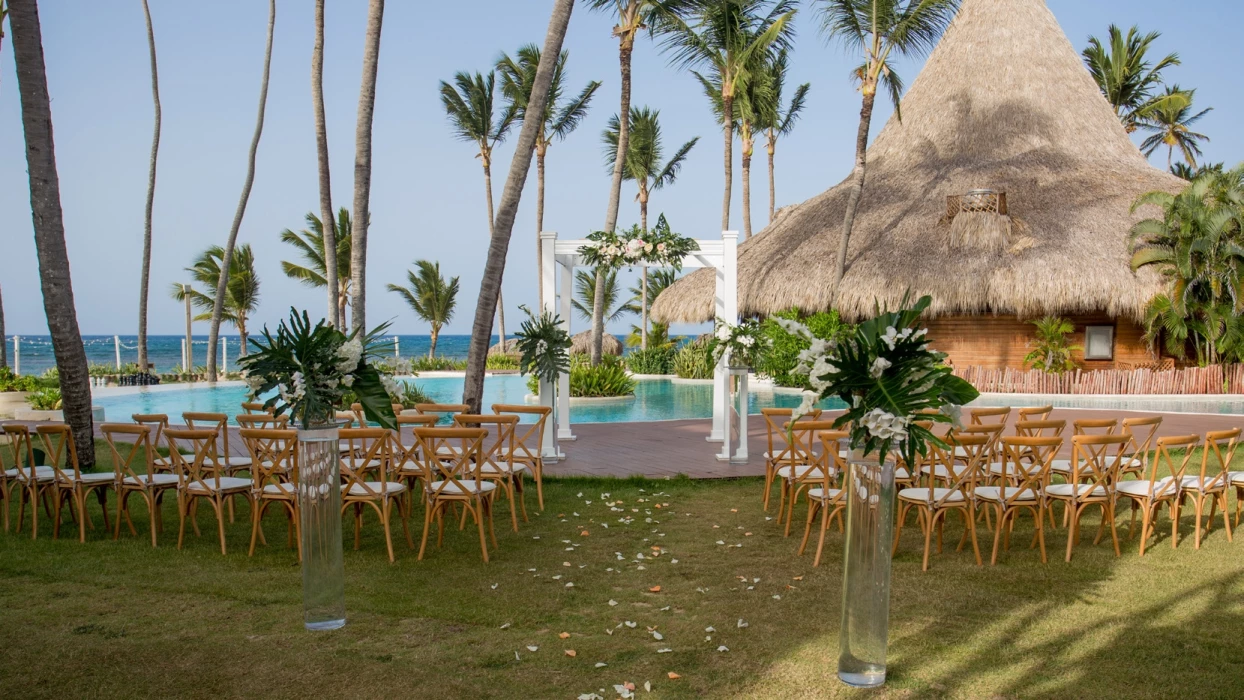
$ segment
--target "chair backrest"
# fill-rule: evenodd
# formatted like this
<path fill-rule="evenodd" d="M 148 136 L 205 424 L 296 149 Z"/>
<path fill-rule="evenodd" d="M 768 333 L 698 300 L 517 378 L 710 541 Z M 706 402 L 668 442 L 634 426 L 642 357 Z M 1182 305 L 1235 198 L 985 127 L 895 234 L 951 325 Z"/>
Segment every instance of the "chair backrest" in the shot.
<path fill-rule="evenodd" d="M 1194 450 L 1199 441 L 1199 437 L 1195 435 L 1161 437 L 1155 440 L 1153 456 L 1148 465 L 1148 495 L 1150 499 L 1168 497 L 1173 497 L 1178 494 L 1187 467 L 1193 455 Z M 1183 450 L 1182 458 L 1171 454 L 1172 449 Z M 1163 468 L 1169 477 L 1160 479 L 1158 475 Z M 1208 445 L 1204 451 L 1207 455 L 1209 451 Z"/>
<path fill-rule="evenodd" d="M 420 403 L 415 405 L 415 409 L 419 414 L 434 415 L 438 416 L 441 423 L 452 423 L 452 418 L 454 414 L 469 412 L 469 407 L 465 404 Z"/>
<path fill-rule="evenodd" d="M 454 416 L 455 425 L 466 428 L 482 428 L 489 432 L 482 447 L 482 459 L 499 472 L 503 463 L 508 467 L 512 466 L 511 457 L 514 451 L 515 432 L 520 418 L 515 414 L 504 415 L 500 414 L 483 415 L 459 414 Z"/>
<path fill-rule="evenodd" d="M 1128 435 L 1130 439 L 1125 451 L 1141 461 L 1141 470 L 1148 466 L 1149 455 L 1152 450 L 1155 437 L 1163 419 L 1161 415 L 1140 418 L 1127 418 L 1122 421 L 1122 433 Z"/>
<path fill-rule="evenodd" d="M 248 415 L 269 414 L 273 413 L 274 409 L 267 407 L 264 403 L 254 402 L 243 402 L 241 405 L 242 410 Z"/>
<path fill-rule="evenodd" d="M 8 439 L 9 450 L 19 477 L 26 479 L 34 479 L 34 473 L 35 461 L 29 428 L 23 424 L 10 423 L 3 426 L 4 432 Z"/>
<path fill-rule="evenodd" d="M 516 405 L 508 404 L 495 404 L 491 406 L 494 413 L 502 415 L 513 414 L 520 417 L 520 425 L 515 429 L 514 452 L 512 460 L 519 463 L 532 464 L 542 461 L 541 452 L 547 423 L 552 414 L 552 408 L 547 406 Z M 521 418 L 525 415 L 535 416 L 535 423 L 522 423 Z"/>
<path fill-rule="evenodd" d="M 150 484 L 154 477 L 154 462 L 156 451 L 152 439 L 152 430 L 148 425 L 136 424 L 118 424 L 106 423 L 99 427 L 110 449 L 113 460 L 114 470 L 118 483 L 130 478 L 141 482 L 140 476 L 145 476 L 146 483 Z M 123 457 L 117 445 L 119 436 L 126 436 L 120 441 L 128 444 L 129 448 Z"/>
<path fill-rule="evenodd" d="M 936 508 L 942 507 L 953 498 L 956 492 L 963 494 L 964 499 L 970 498 L 983 462 L 987 458 L 990 434 L 983 432 L 967 433 L 963 431 L 956 431 L 946 436 L 945 440 L 947 447 L 943 448 L 934 443 L 929 443 L 929 466 L 936 470 L 937 465 L 943 467 L 946 474 L 951 475 L 949 486 L 938 497 L 936 485 L 937 479 L 928 478 L 928 502 Z M 964 467 L 958 468 L 956 464 L 956 448 L 962 448 L 966 455 L 957 459 L 967 462 Z"/>
<path fill-rule="evenodd" d="M 356 402 L 351 404 L 350 409 L 352 413 L 354 413 L 356 421 L 358 422 L 359 427 L 364 428 L 368 426 L 363 407 L 361 403 Z"/>
<path fill-rule="evenodd" d="M 1009 486 L 1012 479 L 1015 483 L 1015 491 L 1004 490 L 1002 500 L 1008 507 L 1021 500 L 1032 501 L 1034 495 L 1039 497 L 1041 490 L 1047 485 L 1051 464 L 1064 442 L 1060 436 L 1039 437 L 1035 436 L 1006 436 L 1001 439 L 1001 486 Z"/>
<path fill-rule="evenodd" d="M 1200 467 L 1200 483 L 1204 485 L 1205 490 L 1225 488 L 1228 482 L 1230 469 L 1241 431 L 1240 427 L 1231 430 L 1206 432 Z"/>
<path fill-rule="evenodd" d="M 462 497 L 468 493 L 480 493 L 480 468 L 482 464 L 482 447 L 487 431 L 481 428 L 418 428 L 415 432 L 419 445 L 417 461 L 424 473 L 424 478 L 429 498 Z M 475 487 L 473 491 L 465 486 L 466 481 L 473 481 Z"/>
<path fill-rule="evenodd" d="M 163 431 L 169 450 L 169 458 L 179 481 L 179 488 L 184 489 L 196 484 L 203 489 L 219 489 L 223 463 L 219 460 L 218 447 L 219 432 L 216 428 L 188 429 L 169 427 Z M 190 446 L 193 452 L 189 459 L 181 453 L 183 444 Z"/>
<path fill-rule="evenodd" d="M 791 467 L 791 477 L 796 481 L 819 480 L 821 473 L 829 464 L 834 464 L 833 457 L 824 453 L 819 448 L 821 444 L 817 434 L 822 431 L 834 430 L 834 421 L 830 420 L 801 420 L 788 421 L 783 428 L 787 433 L 787 449 L 774 456 L 776 468 Z M 834 457 L 839 451 L 835 448 Z"/>
<path fill-rule="evenodd" d="M 1048 420 L 1050 415 L 1055 408 L 1051 405 L 1034 407 L 1022 407 L 1016 410 L 1018 422 L 1041 421 Z"/>
<path fill-rule="evenodd" d="M 787 428 L 794 413 L 794 408 L 762 408 L 761 412 L 765 422 L 770 459 L 775 463 L 790 458 L 790 434 Z M 814 408 L 808 413 L 799 418 L 798 422 L 805 422 L 818 421 L 822 410 Z"/>
<path fill-rule="evenodd" d="M 818 481 L 822 489 L 829 490 L 835 482 L 837 475 L 847 473 L 849 459 L 842 457 L 841 453 L 845 442 L 850 440 L 850 432 L 841 430 L 822 430 L 816 432 L 814 437 L 820 444 L 820 461 L 823 466 L 832 466 L 832 469 L 822 469 L 817 473 L 809 473 L 807 481 Z"/>
<path fill-rule="evenodd" d="M 1081 419 L 1073 421 L 1073 435 L 1113 435 L 1118 426 L 1118 419 Z"/>
<path fill-rule="evenodd" d="M 987 439 L 982 457 L 978 467 L 986 470 L 988 463 L 997 461 L 998 457 L 999 444 L 1005 425 L 1001 421 L 991 423 L 978 423 L 969 425 L 953 432 L 957 435 L 984 435 Z M 970 461 L 970 456 L 958 456 L 959 460 L 965 462 Z M 970 446 L 964 446 L 965 451 L 970 452 Z"/>
<path fill-rule="evenodd" d="M 1016 435 L 1020 437 L 1061 437 L 1066 427 L 1066 420 L 1028 420 L 1026 421 L 1020 421 L 1015 424 Z"/>
<path fill-rule="evenodd" d="M 44 424 L 36 427 L 36 431 L 40 437 L 47 458 L 54 470 L 56 481 L 62 483 L 72 483 L 80 479 L 78 458 L 70 427 L 66 424 Z M 66 470 L 72 470 L 73 477 L 69 476 Z"/>
<path fill-rule="evenodd" d="M 1072 456 L 1070 466 L 1071 470 L 1068 483 L 1096 486 L 1111 487 L 1117 479 L 1122 460 L 1122 448 L 1131 440 L 1127 435 L 1117 434 L 1094 435 L 1090 434 L 1077 434 L 1072 437 Z"/>
<path fill-rule="evenodd" d="M 297 484 L 297 431 L 290 429 L 252 428 L 243 428 L 240 432 L 240 436 L 246 446 L 251 458 L 251 471 L 255 492 L 261 492 L 266 484 L 284 481 Z"/>
<path fill-rule="evenodd" d="M 153 446 L 158 446 L 161 442 L 163 438 L 163 431 L 168 428 L 170 424 L 168 414 L 132 414 L 131 418 L 135 424 L 144 425 L 151 429 L 151 442 Z"/>
<path fill-rule="evenodd" d="M 970 409 L 970 425 L 991 425 L 989 424 L 1005 425 L 1011 411 L 1011 407 L 985 407 Z"/>
<path fill-rule="evenodd" d="M 341 476 L 348 493 L 358 497 L 360 493 L 353 488 L 357 485 L 361 487 L 361 493 L 371 497 L 386 495 L 393 465 L 390 431 L 384 428 L 352 428 L 339 430 L 340 438 L 349 442 L 354 449 L 341 453 Z M 378 489 L 368 482 L 367 473 L 378 467 L 379 472 L 377 477 Z"/>
<path fill-rule="evenodd" d="M 266 413 L 257 413 L 253 414 L 241 414 L 234 417 L 241 429 L 269 429 L 278 430 L 285 429 L 288 425 L 289 418 L 286 414 L 278 416 Z"/>
<path fill-rule="evenodd" d="M 395 416 L 400 415 L 406 409 L 402 404 L 396 403 L 392 403 L 391 407 Z"/>
<path fill-rule="evenodd" d="M 222 442 L 217 452 L 217 456 L 227 465 L 230 459 L 229 446 L 229 439 L 228 416 L 224 413 L 196 412 L 184 412 L 183 419 L 187 427 L 192 430 L 203 428 L 213 428 L 217 431 Z"/>
<path fill-rule="evenodd" d="M 335 411 L 334 415 L 335 419 L 338 423 L 344 423 L 343 429 L 349 429 L 354 427 L 357 421 L 357 417 L 352 411 Z"/>

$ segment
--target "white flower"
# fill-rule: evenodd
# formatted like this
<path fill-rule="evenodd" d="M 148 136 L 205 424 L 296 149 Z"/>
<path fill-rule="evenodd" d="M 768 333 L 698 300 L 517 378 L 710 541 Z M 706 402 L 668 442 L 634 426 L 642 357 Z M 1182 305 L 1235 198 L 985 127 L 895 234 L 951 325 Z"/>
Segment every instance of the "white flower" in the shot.
<path fill-rule="evenodd" d="M 353 375 L 349 374 L 345 374 L 341 379 L 341 385 L 347 388 L 351 388 L 355 380 Z"/>
<path fill-rule="evenodd" d="M 873 437 L 884 440 L 889 439 L 901 439 L 906 437 L 909 418 L 896 416 L 878 408 L 869 412 L 861 419 L 861 423 Z"/>
<path fill-rule="evenodd" d="M 802 400 L 800 405 L 796 408 L 792 414 L 791 421 L 796 421 L 801 417 L 811 412 L 815 404 L 819 399 L 819 394 L 812 391 L 804 391 L 802 394 Z"/>
<path fill-rule="evenodd" d="M 283 383 L 277 385 L 278 392 L 282 400 L 286 403 L 294 403 L 294 397 L 290 394 L 287 386 Z"/>
<path fill-rule="evenodd" d="M 889 326 L 881 337 L 880 340 L 888 346 L 892 351 L 894 348 L 899 335 L 894 326 Z"/>
<path fill-rule="evenodd" d="M 750 336 L 743 336 L 738 338 L 738 342 L 745 347 L 751 348 L 755 343 L 755 339 Z"/>
<path fill-rule="evenodd" d="M 954 404 L 944 404 L 940 409 L 941 413 L 951 418 L 953 427 L 958 430 L 963 429 L 962 414 L 962 407 Z"/>
<path fill-rule="evenodd" d="M 356 338 L 342 345 L 337 352 L 338 361 L 336 367 L 337 371 L 343 373 L 350 373 L 357 369 L 358 365 L 363 353 L 362 343 Z"/>
<path fill-rule="evenodd" d="M 392 397 L 400 396 L 403 392 L 397 381 L 390 376 L 381 374 L 380 380 L 387 394 Z"/>
<path fill-rule="evenodd" d="M 892 366 L 891 362 L 882 357 L 878 357 L 874 361 L 870 369 L 870 375 L 874 378 L 880 378 L 885 371 Z"/>
<path fill-rule="evenodd" d="M 813 340 L 812 332 L 804 325 L 796 321 L 776 317 L 772 319 L 784 330 L 788 333 L 806 339 Z M 815 348 L 815 343 L 824 341 L 813 341 Z"/>
<path fill-rule="evenodd" d="M 732 332 L 732 327 L 728 324 L 723 324 L 718 327 L 715 334 L 717 338 L 722 341 L 727 341 L 730 339 Z"/>
<path fill-rule="evenodd" d="M 644 249 L 645 253 L 649 253 L 650 254 L 653 250 L 654 246 L 650 243 L 647 243 L 644 247 Z"/>

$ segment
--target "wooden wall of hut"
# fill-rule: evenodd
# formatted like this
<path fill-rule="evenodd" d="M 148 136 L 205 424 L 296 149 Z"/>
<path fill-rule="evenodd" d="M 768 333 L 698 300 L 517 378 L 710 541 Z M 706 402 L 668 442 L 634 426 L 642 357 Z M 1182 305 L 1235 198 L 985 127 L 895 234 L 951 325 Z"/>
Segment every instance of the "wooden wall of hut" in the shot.
<path fill-rule="evenodd" d="M 927 325 L 933 348 L 948 354 L 955 367 L 1024 368 L 1023 358 L 1030 351 L 1035 338 L 1035 326 L 1028 320 L 1021 320 L 1014 316 L 971 315 L 967 316 L 945 316 L 929 320 Z M 1151 351 L 1143 339 L 1144 328 L 1129 320 L 1112 318 L 1105 314 L 1065 316 L 1075 323 L 1075 331 L 1071 339 L 1073 345 L 1084 347 L 1087 326 L 1114 326 L 1113 358 L 1109 360 L 1085 360 L 1082 351 L 1074 352 L 1073 358 L 1081 368 L 1089 370 L 1127 368 L 1159 362 L 1158 354 Z"/>

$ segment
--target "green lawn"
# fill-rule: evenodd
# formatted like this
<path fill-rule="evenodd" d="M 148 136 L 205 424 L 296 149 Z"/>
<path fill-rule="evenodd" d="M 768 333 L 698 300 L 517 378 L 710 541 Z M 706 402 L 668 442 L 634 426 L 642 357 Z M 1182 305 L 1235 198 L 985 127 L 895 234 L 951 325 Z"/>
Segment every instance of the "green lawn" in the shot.
<path fill-rule="evenodd" d="M 73 536 L 52 542 L 48 527 L 37 542 L 10 532 L 0 540 L 0 697 L 271 696 L 488 698 L 614 696 L 613 684 L 651 682 L 651 697 L 803 698 L 865 695 L 840 685 L 835 678 L 841 587 L 841 535 L 831 531 L 824 565 L 811 568 L 811 553 L 797 558 L 798 535 L 787 539 L 760 508 L 760 481 L 614 481 L 565 479 L 546 483 L 546 511 L 535 516 L 533 489 L 528 502 L 533 517 L 512 534 L 503 506 L 496 523 L 500 548 L 489 565 L 481 562 L 475 533 L 450 531 L 444 547 L 420 563 L 402 541 L 390 566 L 376 520 L 366 521 L 362 551 L 346 553 L 348 625 L 340 631 L 312 634 L 302 629 L 299 567 L 286 546 L 283 520 L 274 514 L 267 527 L 269 544 L 248 559 L 249 528 L 244 505 L 228 531 L 230 553 L 221 557 L 207 509 L 200 509 L 203 538 L 189 534 L 184 552 L 176 550 L 176 506 L 165 503 L 166 529 L 157 550 L 148 545 L 145 515 L 137 520 L 140 535 L 105 538 L 97 504 L 91 506 L 96 528 L 82 545 Z M 1026 548 L 1032 524 L 1021 519 L 1013 551 L 995 567 L 975 567 L 970 552 L 934 554 L 929 572 L 920 572 L 920 528 L 908 526 L 893 571 L 889 685 L 877 697 L 1240 697 L 1244 684 L 1244 542 L 1230 543 L 1219 526 L 1197 552 L 1192 547 L 1192 517 L 1185 517 L 1179 549 L 1171 550 L 1163 515 L 1162 537 L 1142 561 L 1133 540 L 1117 560 L 1107 542 L 1095 547 L 1087 536 L 1070 565 L 1062 562 L 1065 530 L 1049 533 L 1050 564 Z M 947 527 L 947 543 L 958 541 L 959 523 Z M 986 561 L 991 540 L 982 532 Z"/>

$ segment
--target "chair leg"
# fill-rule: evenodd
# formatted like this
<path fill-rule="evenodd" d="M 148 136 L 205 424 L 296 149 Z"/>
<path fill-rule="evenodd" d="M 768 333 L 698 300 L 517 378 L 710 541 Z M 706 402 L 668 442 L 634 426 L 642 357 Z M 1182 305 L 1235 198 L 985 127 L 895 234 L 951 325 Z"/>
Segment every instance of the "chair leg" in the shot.
<path fill-rule="evenodd" d="M 1117 558 L 1121 555 L 1120 545 L 1115 519 L 1115 502 L 1112 500 L 1103 504 L 1104 519 L 1108 521 L 1114 549 Z"/>
<path fill-rule="evenodd" d="M 114 534 L 114 541 L 119 539 L 123 505 L 128 496 L 129 491 L 123 491 L 117 495 L 117 509 L 113 534 Z M 152 523 L 153 531 L 155 523 L 153 519 Z"/>
<path fill-rule="evenodd" d="M 151 538 L 153 548 L 157 547 L 158 528 L 157 525 L 159 521 L 159 504 L 155 496 L 144 490 L 143 496 L 149 510 L 149 522 Z M 119 533 L 120 520 L 118 515 L 117 528 L 117 532 Z"/>
<path fill-rule="evenodd" d="M 518 532 L 517 519 L 517 508 L 515 500 L 514 486 L 511 479 L 505 479 L 504 482 L 507 498 L 508 498 L 512 521 L 512 528 L 514 532 Z"/>
<path fill-rule="evenodd" d="M 426 503 L 425 511 L 424 524 L 420 548 L 417 556 L 417 560 L 422 560 L 426 549 L 429 531 L 435 507 L 432 503 Z"/>
<path fill-rule="evenodd" d="M 257 543 L 260 523 L 264 506 L 268 501 L 260 501 L 260 505 L 252 509 L 251 521 L 252 527 L 248 556 L 253 557 Z"/>
<path fill-rule="evenodd" d="M 496 503 L 495 496 L 490 497 L 486 497 L 482 500 L 486 501 L 487 505 L 485 510 L 488 520 L 490 534 L 494 550 L 499 548 L 495 533 L 495 527 L 494 512 Z"/>
<path fill-rule="evenodd" d="M 797 552 L 798 557 L 804 554 L 809 537 L 815 512 L 818 506 L 818 502 L 810 500 L 804 534 L 799 548 Z"/>
<path fill-rule="evenodd" d="M 982 566 L 983 564 L 975 529 L 975 512 L 970 501 L 969 506 L 964 510 L 965 524 L 967 532 L 971 540 L 977 566 Z M 999 522 L 999 532 L 1003 529 Z"/>
<path fill-rule="evenodd" d="M 487 542 L 484 529 L 484 517 L 482 512 L 475 512 L 476 518 L 477 526 L 481 547 L 482 557 L 485 564 L 489 562 Z M 478 503 L 478 507 L 482 510 L 485 506 L 484 503 L 485 499 L 481 498 Z"/>
<path fill-rule="evenodd" d="M 762 502 L 763 510 L 767 512 L 769 507 L 772 484 L 774 476 L 774 471 L 770 463 L 766 460 L 765 469 L 765 480 L 764 491 L 762 495 Z"/>
<path fill-rule="evenodd" d="M 533 477 L 536 483 L 539 508 L 541 512 L 544 510 L 544 505 L 542 489 L 542 459 L 537 459 L 533 468 Z"/>
<path fill-rule="evenodd" d="M 922 571 L 927 571 L 932 537 L 934 529 L 937 527 L 937 522 L 939 513 L 934 513 L 929 520 L 929 526 L 925 532 L 925 543 L 923 555 Z"/>
<path fill-rule="evenodd" d="M 1036 512 L 1036 521 L 1037 537 L 1039 545 L 1041 560 L 1043 564 L 1047 563 L 1046 545 L 1044 535 L 1044 516 L 1045 508 L 1044 504 L 1040 504 L 1034 509 Z"/>
<path fill-rule="evenodd" d="M 74 491 L 75 504 L 77 507 L 79 515 L 79 536 L 80 542 L 85 543 L 86 539 L 86 532 L 87 518 L 86 505 L 87 493 L 78 491 L 76 488 Z"/>
<path fill-rule="evenodd" d="M 391 506 L 388 498 L 383 498 L 381 508 L 381 516 L 385 537 L 388 556 L 391 564 L 395 562 L 395 557 L 393 549 L 390 524 Z"/>
<path fill-rule="evenodd" d="M 179 531 L 177 548 L 181 550 L 183 546 L 187 511 L 187 505 L 184 498 L 179 491 L 178 498 L 179 526 Z"/>
<path fill-rule="evenodd" d="M 1141 537 L 1139 553 L 1140 558 L 1144 556 L 1152 524 L 1151 520 L 1152 518 L 1151 513 L 1156 517 L 1156 507 L 1146 503 L 1144 509 L 1144 514 L 1142 518 Z"/>
<path fill-rule="evenodd" d="M 59 538 L 59 531 L 61 519 L 61 511 L 63 500 L 63 494 L 61 489 L 58 484 L 55 490 L 54 504 L 53 525 L 53 539 L 56 540 Z"/>
<path fill-rule="evenodd" d="M 1001 505 L 996 505 L 998 527 L 995 530 L 994 542 L 991 559 L 991 566 L 996 566 L 1003 527 L 1002 526 L 1005 522 L 1010 512 Z"/>
<path fill-rule="evenodd" d="M 1232 542 L 1233 540 L 1232 530 L 1229 518 L 1228 519 L 1227 495 L 1225 489 L 1216 496 L 1220 500 L 1224 526 L 1226 531 L 1228 542 Z"/>
<path fill-rule="evenodd" d="M 525 506 L 525 493 L 522 472 L 520 471 L 515 474 L 515 486 L 522 512 L 524 523 L 529 522 L 529 520 Z"/>
<path fill-rule="evenodd" d="M 1203 499 L 1199 494 L 1194 497 L 1195 505 L 1196 530 L 1195 531 L 1194 549 L 1199 550 L 1201 542 L 1201 534 L 1203 510 Z"/>
<path fill-rule="evenodd" d="M 227 549 L 224 524 L 224 503 L 219 499 L 212 500 L 212 503 L 218 524 L 218 533 L 221 546 L 222 555 L 227 555 Z"/>
<path fill-rule="evenodd" d="M 816 555 L 814 559 L 814 567 L 819 567 L 827 528 L 830 520 L 829 516 L 830 512 L 827 506 L 822 505 L 821 510 L 822 517 Z"/>
<path fill-rule="evenodd" d="M 1067 535 L 1066 562 L 1070 563 L 1072 556 L 1072 549 L 1077 537 L 1079 517 L 1079 508 L 1073 506 L 1073 501 L 1067 501 L 1065 508 L 1065 515 Z"/>

